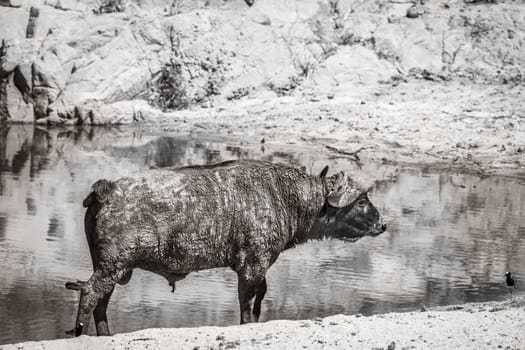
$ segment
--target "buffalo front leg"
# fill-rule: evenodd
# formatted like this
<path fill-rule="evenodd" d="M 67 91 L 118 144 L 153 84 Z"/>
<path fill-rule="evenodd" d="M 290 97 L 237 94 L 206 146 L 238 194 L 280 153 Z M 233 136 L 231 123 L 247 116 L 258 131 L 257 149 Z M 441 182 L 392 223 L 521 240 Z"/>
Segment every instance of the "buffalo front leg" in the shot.
<path fill-rule="evenodd" d="M 248 323 L 253 321 L 257 322 L 259 318 L 262 298 L 263 298 L 266 291 L 266 282 L 264 277 L 254 278 L 253 276 L 249 276 L 253 278 L 247 278 L 242 274 L 238 274 L 238 294 L 240 309 L 240 323 L 243 324 Z M 252 300 L 256 296 L 253 310 L 254 320 L 252 320 Z"/>
<path fill-rule="evenodd" d="M 269 267 L 274 260 L 268 248 L 260 237 L 264 237 L 264 232 L 255 231 L 249 232 L 243 235 L 244 239 L 240 243 L 241 249 L 237 252 L 233 267 L 237 273 L 238 279 L 238 295 L 240 307 L 240 324 L 252 322 L 252 299 L 256 296 L 253 312 L 254 321 L 258 321 L 260 315 L 261 303 L 266 291 L 266 283 L 265 276 Z"/>
<path fill-rule="evenodd" d="M 83 286 L 82 285 L 76 323 L 75 325 L 76 335 L 87 334 L 89 323 L 93 311 L 97 322 L 97 334 L 99 334 L 99 330 L 98 326 L 100 325 L 100 331 L 104 334 L 109 332 L 107 325 L 106 313 L 107 303 L 115 286 L 117 279 L 115 275 L 109 274 L 104 274 L 101 270 L 97 270 Z"/>
<path fill-rule="evenodd" d="M 240 323 L 243 324 L 251 322 L 251 301 L 255 295 L 255 288 L 254 284 L 239 276 L 238 281 L 238 294 L 240 309 Z"/>
<path fill-rule="evenodd" d="M 266 279 L 264 277 L 262 281 L 256 288 L 255 291 L 255 299 L 253 307 L 253 314 L 255 322 L 258 322 L 261 312 L 261 303 L 266 293 L 267 289 Z"/>

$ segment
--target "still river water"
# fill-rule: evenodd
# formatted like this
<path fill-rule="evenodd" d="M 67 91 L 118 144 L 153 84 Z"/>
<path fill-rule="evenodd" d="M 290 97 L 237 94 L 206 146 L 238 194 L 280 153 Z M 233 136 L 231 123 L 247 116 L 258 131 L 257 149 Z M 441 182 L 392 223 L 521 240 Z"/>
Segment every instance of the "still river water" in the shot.
<path fill-rule="evenodd" d="M 83 230 L 83 210 L 81 203 L 93 181 L 103 177 L 113 179 L 147 167 L 212 163 L 228 159 L 249 158 L 264 159 L 292 164 L 316 174 L 328 163 L 334 171 L 345 169 L 373 184 L 372 200 L 388 222 L 388 231 L 377 238 L 364 238 L 355 243 L 328 240 L 309 243 L 284 252 L 267 274 L 269 289 L 263 304 L 262 320 L 315 318 L 338 313 L 353 314 L 368 314 L 419 309 L 420 303 L 429 306 L 453 304 L 473 301 L 504 300 L 510 296 L 504 285 L 504 271 L 514 271 L 518 279 L 525 281 L 525 183 L 523 179 L 500 177 L 484 177 L 418 168 L 403 168 L 364 162 L 361 167 L 349 160 L 331 158 L 314 150 L 289 145 L 262 148 L 260 144 L 244 145 L 236 142 L 210 138 L 172 135 L 152 136 L 133 129 L 41 129 L 28 126 L 13 126 L 0 132 L 0 344 L 29 340 L 61 338 L 74 325 L 78 293 L 64 289 L 65 281 L 88 278 L 91 273 L 91 263 Z M 214 269 L 191 274 L 177 284 L 177 290 L 173 295 L 165 279 L 137 269 L 129 285 L 117 287 L 109 305 L 108 316 L 112 332 L 123 332 L 152 327 L 173 327 L 238 324 L 239 320 L 235 273 L 227 269 Z"/>

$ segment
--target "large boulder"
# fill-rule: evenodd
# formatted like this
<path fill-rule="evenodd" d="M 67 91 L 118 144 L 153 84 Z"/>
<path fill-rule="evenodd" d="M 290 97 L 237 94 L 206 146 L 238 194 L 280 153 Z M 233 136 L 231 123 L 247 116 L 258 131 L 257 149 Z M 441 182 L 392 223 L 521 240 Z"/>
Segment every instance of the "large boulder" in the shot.
<path fill-rule="evenodd" d="M 380 82 L 390 79 L 393 75 L 397 74 L 394 64 L 386 59 L 379 58 L 373 49 L 358 45 L 356 46 L 347 46 L 340 48 L 337 52 L 326 59 L 311 76 L 310 83 L 317 87 L 324 92 L 334 91 L 344 95 L 346 91 L 350 92 L 365 85 L 370 86 L 376 85 Z"/>
<path fill-rule="evenodd" d="M 393 62 L 397 62 L 402 69 L 407 72 L 411 69 L 416 68 L 431 71 L 438 74 L 442 68 L 442 44 L 443 32 L 430 31 L 425 27 L 425 23 L 419 19 L 412 20 L 407 18 L 402 18 L 399 23 L 393 23 L 383 22 L 376 28 L 374 33 L 375 41 L 375 50 L 380 56 Z"/>

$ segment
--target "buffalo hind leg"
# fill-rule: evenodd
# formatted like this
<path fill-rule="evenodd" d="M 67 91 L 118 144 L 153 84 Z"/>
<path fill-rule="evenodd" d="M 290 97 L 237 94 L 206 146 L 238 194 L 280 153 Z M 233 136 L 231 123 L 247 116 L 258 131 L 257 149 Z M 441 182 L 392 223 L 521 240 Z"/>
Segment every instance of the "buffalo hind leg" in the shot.
<path fill-rule="evenodd" d="M 113 289 L 103 298 L 95 308 L 93 312 L 97 333 L 98 336 L 110 335 L 109 327 L 107 321 L 107 317 L 106 313 L 109 300 L 114 289 Z M 82 288 L 84 288 L 87 286 L 87 282 L 83 281 L 78 281 L 76 282 L 67 282 L 65 286 L 67 289 L 74 290 L 82 292 Z M 127 284 L 131 278 L 132 274 L 132 270 L 128 270 L 117 282 L 118 284 L 123 285 Z M 82 334 L 83 325 L 79 329 L 78 327 L 66 332 L 66 334 L 71 335 L 78 335 Z"/>
<path fill-rule="evenodd" d="M 93 311 L 93 315 L 97 332 L 97 336 L 109 336 L 110 334 L 109 328 L 107 320 L 107 315 L 106 313 L 109 300 L 113 292 L 114 288 L 103 297 Z"/>
<path fill-rule="evenodd" d="M 255 322 L 258 322 L 261 312 L 261 303 L 267 291 L 267 286 L 265 277 L 260 284 L 256 287 L 255 294 L 255 299 L 253 307 L 253 313 Z"/>
<path fill-rule="evenodd" d="M 114 290 L 114 288 L 107 294 L 106 294 L 95 308 L 93 312 L 93 316 L 95 321 L 97 336 L 109 336 L 110 334 L 109 328 L 107 320 L 107 313 L 106 313 L 109 300 Z M 127 284 L 130 280 L 132 275 L 132 271 L 130 268 L 124 275 L 121 279 L 117 281 L 118 284 L 123 285 Z"/>
<path fill-rule="evenodd" d="M 119 280 L 116 274 L 104 274 L 98 269 L 82 287 L 75 327 L 75 335 L 87 334 L 89 324 L 92 312 L 97 308 L 96 313 L 94 313 L 98 319 L 102 332 L 109 332 L 107 325 L 106 314 L 107 303 L 115 286 L 117 280 Z M 98 326 L 97 328 L 97 334 L 99 331 Z"/>

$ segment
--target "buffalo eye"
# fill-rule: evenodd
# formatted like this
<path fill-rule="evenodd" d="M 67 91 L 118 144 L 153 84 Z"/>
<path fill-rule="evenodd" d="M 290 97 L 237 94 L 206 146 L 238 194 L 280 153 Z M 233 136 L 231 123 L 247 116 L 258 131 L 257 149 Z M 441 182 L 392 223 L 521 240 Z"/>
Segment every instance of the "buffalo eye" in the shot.
<path fill-rule="evenodd" d="M 364 207 L 365 206 L 367 202 L 365 198 L 360 198 L 362 199 L 359 199 L 357 204 L 361 207 Z"/>

